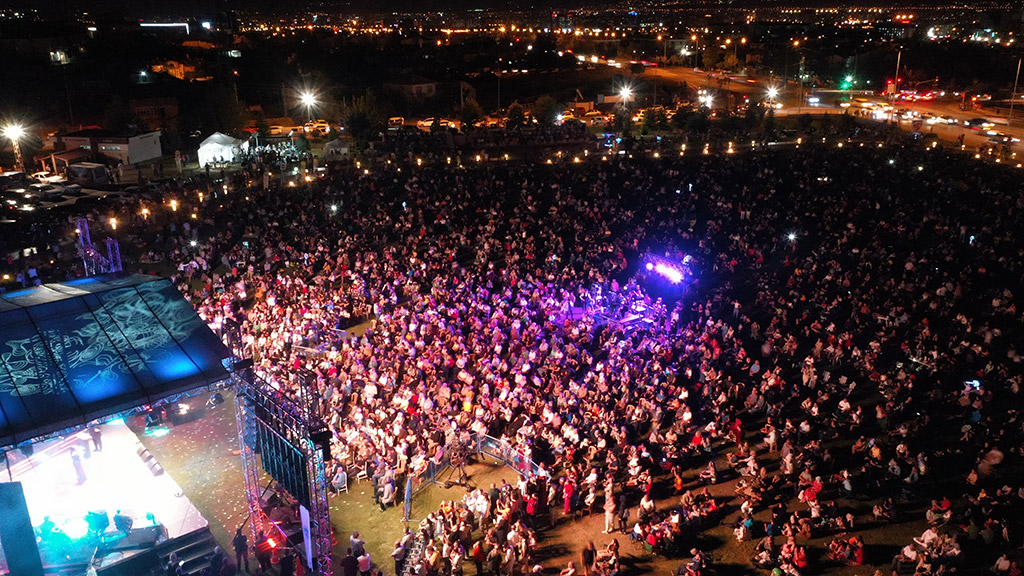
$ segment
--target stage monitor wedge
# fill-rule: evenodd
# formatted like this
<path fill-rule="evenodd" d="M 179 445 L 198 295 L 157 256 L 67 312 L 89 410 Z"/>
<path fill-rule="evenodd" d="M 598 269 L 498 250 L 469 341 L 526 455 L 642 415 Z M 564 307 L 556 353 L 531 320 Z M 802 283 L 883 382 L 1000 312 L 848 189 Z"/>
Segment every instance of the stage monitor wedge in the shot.
<path fill-rule="evenodd" d="M 44 571 L 21 482 L 0 482 L 0 539 L 10 573 L 20 576 L 44 576 Z"/>

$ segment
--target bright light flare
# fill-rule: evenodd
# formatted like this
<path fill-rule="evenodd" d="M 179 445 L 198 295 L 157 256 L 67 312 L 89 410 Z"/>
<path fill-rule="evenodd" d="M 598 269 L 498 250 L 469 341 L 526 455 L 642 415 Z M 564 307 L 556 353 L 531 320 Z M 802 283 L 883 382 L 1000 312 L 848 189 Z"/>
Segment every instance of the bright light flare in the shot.
<path fill-rule="evenodd" d="M 303 105 L 309 107 L 316 105 L 316 96 L 312 93 L 307 91 L 300 94 L 300 100 Z"/>
<path fill-rule="evenodd" d="M 685 276 L 684 270 L 668 263 L 660 261 L 657 257 L 650 261 L 646 262 L 644 266 L 646 270 L 655 272 L 664 277 L 674 284 L 681 283 Z"/>
<path fill-rule="evenodd" d="M 779 92 L 778 88 L 774 86 L 770 86 L 767 91 L 767 95 L 769 99 L 773 100 L 778 96 Z"/>
<path fill-rule="evenodd" d="M 683 273 L 680 271 L 670 266 L 661 263 L 655 264 L 654 270 L 661 275 L 669 279 L 673 283 L 680 283 L 683 278 Z"/>
<path fill-rule="evenodd" d="M 629 86 L 625 86 L 620 89 L 619 94 L 624 101 L 630 100 L 633 94 L 632 90 Z"/>
<path fill-rule="evenodd" d="M 3 136 L 11 140 L 18 140 L 24 136 L 26 132 L 24 128 L 19 124 L 12 124 L 4 126 L 3 131 Z"/>

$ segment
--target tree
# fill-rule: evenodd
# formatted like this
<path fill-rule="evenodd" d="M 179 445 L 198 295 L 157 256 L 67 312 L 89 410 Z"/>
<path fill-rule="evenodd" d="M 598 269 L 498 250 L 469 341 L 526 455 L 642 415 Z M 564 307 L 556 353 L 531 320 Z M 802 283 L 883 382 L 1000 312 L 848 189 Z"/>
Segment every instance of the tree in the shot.
<path fill-rule="evenodd" d="M 116 132 L 123 132 L 127 127 L 130 121 L 131 117 L 130 111 L 124 100 L 114 95 L 108 102 L 105 108 L 104 113 L 103 127 L 108 130 Z"/>
<path fill-rule="evenodd" d="M 613 130 L 616 133 L 624 136 L 630 134 L 633 126 L 632 117 L 630 113 L 627 111 L 617 112 L 614 115 L 612 124 Z"/>
<path fill-rule="evenodd" d="M 300 153 L 305 152 L 310 150 L 310 145 L 308 140 L 304 134 L 300 134 L 294 138 L 293 143 L 295 150 Z"/>
<path fill-rule="evenodd" d="M 467 98 L 461 108 L 459 116 L 463 127 L 472 126 L 484 117 L 484 111 L 474 98 Z"/>
<path fill-rule="evenodd" d="M 729 70 L 735 70 L 739 63 L 738 57 L 734 54 L 729 53 L 731 54 L 727 54 L 724 60 L 724 67 Z"/>
<path fill-rule="evenodd" d="M 820 117 L 820 124 L 821 134 L 828 135 L 832 133 L 834 126 L 832 115 L 826 113 L 825 115 Z"/>
<path fill-rule="evenodd" d="M 560 111 L 560 106 L 554 99 L 547 95 L 538 98 L 534 104 L 533 109 L 533 116 L 541 126 L 548 126 L 553 124 Z"/>
<path fill-rule="evenodd" d="M 346 108 L 343 115 L 343 123 L 346 129 L 352 137 L 361 143 L 367 142 L 378 133 L 384 130 L 385 126 L 384 116 L 378 104 L 375 95 L 368 89 L 365 94 L 354 99 L 351 105 Z"/>
<path fill-rule="evenodd" d="M 712 47 L 710 47 L 704 51 L 702 57 L 703 65 L 705 69 L 713 69 L 717 66 L 721 59 L 721 53 L 719 49 Z"/>
<path fill-rule="evenodd" d="M 694 113 L 691 108 L 679 108 L 676 113 L 672 118 L 671 125 L 678 130 L 682 130 L 686 129 L 689 119 Z"/>
<path fill-rule="evenodd" d="M 256 123 L 256 127 L 258 136 L 265 139 L 270 136 L 270 128 L 268 122 L 264 116 L 260 116 Z"/>
<path fill-rule="evenodd" d="M 764 107 L 753 105 L 754 106 L 748 105 L 744 113 L 744 120 L 745 128 L 751 133 L 760 123 L 763 117 L 764 111 Z"/>
<path fill-rule="evenodd" d="M 770 108 L 765 115 L 762 125 L 765 137 L 770 139 L 774 137 L 777 127 L 777 123 L 775 119 L 774 110 Z"/>
<path fill-rule="evenodd" d="M 707 134 L 711 127 L 711 123 L 709 117 L 709 112 L 706 107 L 702 107 L 698 112 L 689 116 L 686 123 L 686 130 L 691 133 L 701 135 Z"/>
<path fill-rule="evenodd" d="M 660 109 L 652 109 L 647 112 L 644 118 L 644 129 L 648 132 L 653 132 L 667 128 L 668 124 L 668 119 L 664 110 Z"/>
<path fill-rule="evenodd" d="M 805 113 L 798 116 L 796 120 L 797 127 L 800 133 L 805 134 L 805 135 L 810 133 L 813 125 L 813 117 L 809 114 Z"/>
<path fill-rule="evenodd" d="M 730 114 L 721 119 L 718 127 L 723 133 L 731 135 L 739 135 L 743 133 L 745 126 L 745 119 L 736 115 L 732 115 Z"/>
<path fill-rule="evenodd" d="M 852 135 L 856 132 L 858 127 L 856 119 L 847 110 L 839 119 L 839 131 L 844 135 Z"/>
<path fill-rule="evenodd" d="M 248 122 L 248 113 L 243 105 L 237 98 L 233 89 L 225 84 L 215 84 L 207 93 L 205 99 L 203 125 L 207 132 L 219 131 L 228 134 L 236 133 L 246 126 Z"/>
<path fill-rule="evenodd" d="M 506 126 L 512 128 L 517 128 L 523 126 L 525 122 L 525 113 L 523 107 L 517 101 L 513 101 L 509 106 L 507 110 L 507 119 Z"/>

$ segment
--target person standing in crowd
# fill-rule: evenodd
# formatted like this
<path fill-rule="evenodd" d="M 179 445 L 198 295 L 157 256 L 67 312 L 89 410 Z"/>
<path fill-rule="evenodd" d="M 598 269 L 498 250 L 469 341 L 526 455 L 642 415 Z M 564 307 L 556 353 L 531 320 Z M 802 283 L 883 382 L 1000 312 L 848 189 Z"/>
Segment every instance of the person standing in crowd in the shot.
<path fill-rule="evenodd" d="M 403 566 L 406 552 L 405 548 L 402 544 L 401 540 L 395 541 L 395 544 L 391 556 L 394 562 L 395 572 L 395 576 L 401 576 L 403 571 Z"/>
<path fill-rule="evenodd" d="M 219 575 L 226 559 L 226 555 L 221 547 L 215 546 L 209 562 L 209 569 L 211 574 Z"/>
<path fill-rule="evenodd" d="M 297 559 L 295 552 L 290 548 L 285 548 L 280 555 L 279 570 L 279 576 L 294 576 Z"/>
<path fill-rule="evenodd" d="M 371 571 L 372 563 L 371 556 L 368 552 L 364 550 L 362 554 L 357 558 L 359 572 L 360 576 L 369 576 Z"/>
<path fill-rule="evenodd" d="M 354 556 L 358 557 L 363 555 L 365 551 L 365 540 L 361 539 L 359 531 L 355 531 L 350 537 L 350 546 Z"/>
<path fill-rule="evenodd" d="M 262 531 L 258 531 L 255 546 L 255 555 L 261 571 L 269 571 L 271 567 L 272 552 L 268 539 Z"/>
<path fill-rule="evenodd" d="M 244 561 L 245 571 L 250 573 L 249 558 L 248 552 L 249 548 L 247 537 L 242 532 L 242 527 L 239 527 L 236 531 L 236 533 L 232 540 L 232 544 L 235 554 L 235 564 L 240 571 Z"/>
<path fill-rule="evenodd" d="M 339 561 L 339 565 L 342 570 L 342 576 L 358 576 L 360 567 L 359 562 L 356 556 L 354 556 L 352 548 L 348 548 L 346 552 L 346 556 Z"/>

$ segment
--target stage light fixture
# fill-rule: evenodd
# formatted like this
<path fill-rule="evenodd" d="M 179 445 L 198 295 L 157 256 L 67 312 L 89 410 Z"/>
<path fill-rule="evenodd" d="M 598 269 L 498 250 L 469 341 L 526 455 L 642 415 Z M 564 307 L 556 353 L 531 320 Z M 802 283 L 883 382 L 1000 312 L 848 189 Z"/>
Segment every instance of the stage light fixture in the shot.
<path fill-rule="evenodd" d="M 206 408 L 214 408 L 224 403 L 224 398 L 222 394 L 218 392 L 214 392 L 209 398 L 206 404 Z"/>
<path fill-rule="evenodd" d="M 85 537 L 88 535 L 90 527 L 85 518 L 73 518 L 66 520 L 63 524 L 62 532 L 72 540 L 77 540 Z"/>

